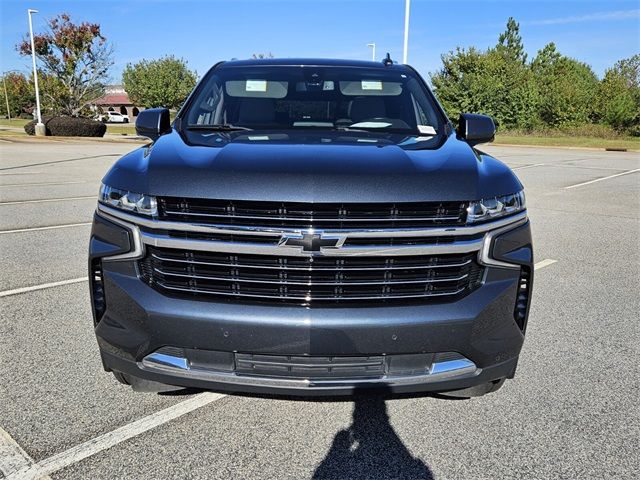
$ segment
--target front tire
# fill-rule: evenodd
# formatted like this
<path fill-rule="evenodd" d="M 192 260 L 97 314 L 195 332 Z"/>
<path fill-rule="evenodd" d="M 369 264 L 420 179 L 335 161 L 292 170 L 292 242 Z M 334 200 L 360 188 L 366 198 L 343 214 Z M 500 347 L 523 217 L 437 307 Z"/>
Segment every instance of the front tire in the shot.
<path fill-rule="evenodd" d="M 112 373 L 118 382 L 131 387 L 136 392 L 158 393 L 184 390 L 185 387 L 170 385 L 144 379 L 117 371 L 113 370 Z"/>
<path fill-rule="evenodd" d="M 474 397 L 479 397 L 498 391 L 503 385 L 506 379 L 505 377 L 500 379 L 496 380 L 464 389 L 441 392 L 438 392 L 438 395 L 450 398 L 466 399 Z"/>

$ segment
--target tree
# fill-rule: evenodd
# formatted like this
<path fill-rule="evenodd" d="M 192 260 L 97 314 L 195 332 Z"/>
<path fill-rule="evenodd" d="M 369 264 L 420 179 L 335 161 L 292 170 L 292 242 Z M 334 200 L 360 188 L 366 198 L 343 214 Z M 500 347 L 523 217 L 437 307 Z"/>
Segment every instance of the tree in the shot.
<path fill-rule="evenodd" d="M 42 77 L 48 79 L 43 82 L 42 92 L 43 100 L 56 112 L 68 115 L 76 115 L 92 100 L 104 94 L 104 84 L 108 78 L 108 69 L 113 64 L 111 48 L 102 34 L 99 24 L 85 22 L 74 24 L 68 14 L 62 14 L 48 20 L 48 30 L 44 33 L 34 35 L 34 48 Z M 31 44 L 27 36 L 16 48 L 22 56 L 31 55 Z"/>
<path fill-rule="evenodd" d="M 604 77 L 599 86 L 597 108 L 600 119 L 618 131 L 633 129 L 640 132 L 640 54 L 636 54 L 628 59 L 619 60 L 612 68 L 607 70 Z"/>
<path fill-rule="evenodd" d="M 505 32 L 500 35 L 496 47 L 483 51 L 473 48 L 465 49 L 459 48 L 442 56 L 443 68 L 430 76 L 437 95 L 448 114 L 454 121 L 461 112 L 483 113 L 492 116 L 500 128 L 509 128 L 530 129 L 536 126 L 536 112 L 538 98 L 532 73 L 526 62 L 526 56 L 519 32 L 519 25 L 513 18 L 509 18 Z"/>
<path fill-rule="evenodd" d="M 556 63 L 560 60 L 562 56 L 557 50 L 556 46 L 554 42 L 551 42 L 546 45 L 540 50 L 538 52 L 536 56 L 532 62 L 531 67 L 534 73 L 543 73 L 552 67 Z"/>
<path fill-rule="evenodd" d="M 577 125 L 587 123 L 594 119 L 595 101 L 598 88 L 598 80 L 591 68 L 586 64 L 560 54 L 552 42 L 538 52 L 531 65 L 539 98 L 538 115 L 542 123 L 551 127 L 559 127 Z"/>
<path fill-rule="evenodd" d="M 163 107 L 174 109 L 179 107 L 196 84 L 197 76 L 195 72 L 188 69 L 186 62 L 182 59 L 178 59 L 173 56 L 167 56 L 156 60 L 143 60 L 135 64 L 127 64 L 122 77 L 124 87 L 133 103 L 145 107 Z"/>
<path fill-rule="evenodd" d="M 513 17 L 508 18 L 506 30 L 499 36 L 498 43 L 495 50 L 506 57 L 507 59 L 519 62 L 524 65 L 527 60 L 527 54 L 525 53 L 522 39 L 520 35 L 520 27 Z"/>
<path fill-rule="evenodd" d="M 30 112 L 35 104 L 35 95 L 33 85 L 23 73 L 11 72 L 4 75 L 0 87 L 4 96 L 4 89 L 6 85 L 6 93 L 9 104 L 9 112 L 12 117 L 17 117 L 21 114 Z M 0 111 L 5 117 L 7 114 L 6 99 L 0 102 Z"/>
<path fill-rule="evenodd" d="M 273 59 L 274 57 L 274 55 L 270 52 L 266 52 L 268 53 L 253 53 L 251 58 L 254 59 Z"/>
<path fill-rule="evenodd" d="M 442 56 L 443 68 L 430 76 L 436 94 L 450 117 L 455 121 L 462 112 L 484 113 L 493 117 L 500 128 L 532 128 L 537 104 L 536 92 L 530 70 L 520 62 L 511 59 L 494 49 L 482 52 L 474 48 L 458 50 Z"/>

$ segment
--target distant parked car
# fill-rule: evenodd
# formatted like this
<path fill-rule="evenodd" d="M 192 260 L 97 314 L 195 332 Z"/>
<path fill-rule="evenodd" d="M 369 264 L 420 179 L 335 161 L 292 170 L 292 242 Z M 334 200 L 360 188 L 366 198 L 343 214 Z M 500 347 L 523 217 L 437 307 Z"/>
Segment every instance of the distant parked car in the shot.
<path fill-rule="evenodd" d="M 105 123 L 129 123 L 129 119 L 128 115 L 126 115 L 116 112 L 110 112 L 97 116 L 99 120 Z"/>

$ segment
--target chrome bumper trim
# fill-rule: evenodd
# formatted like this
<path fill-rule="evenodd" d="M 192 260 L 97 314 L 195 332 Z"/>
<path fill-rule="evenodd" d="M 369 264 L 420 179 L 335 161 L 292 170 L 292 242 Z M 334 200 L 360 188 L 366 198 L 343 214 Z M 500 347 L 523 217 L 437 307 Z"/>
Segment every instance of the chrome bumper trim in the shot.
<path fill-rule="evenodd" d="M 385 375 L 375 378 L 329 379 L 324 378 L 314 379 L 306 379 L 241 375 L 234 373 L 200 369 L 191 369 L 186 359 L 156 352 L 146 356 L 138 365 L 141 370 L 180 377 L 220 383 L 250 386 L 260 386 L 276 388 L 317 389 L 342 387 L 383 386 L 400 386 L 421 384 L 459 377 L 476 375 L 483 371 L 471 361 L 465 358 L 434 363 L 428 374 L 410 375 Z"/>

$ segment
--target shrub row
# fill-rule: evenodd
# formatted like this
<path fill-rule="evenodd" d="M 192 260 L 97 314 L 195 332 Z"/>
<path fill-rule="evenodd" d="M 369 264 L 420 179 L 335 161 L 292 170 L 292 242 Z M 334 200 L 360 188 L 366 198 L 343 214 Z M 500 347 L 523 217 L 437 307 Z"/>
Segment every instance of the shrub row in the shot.
<path fill-rule="evenodd" d="M 461 112 L 485 113 L 493 117 L 499 129 L 534 131 L 575 128 L 591 124 L 600 124 L 622 134 L 640 134 L 640 53 L 616 62 L 600 80 L 589 65 L 561 54 L 554 43 L 547 44 L 529 62 L 519 31 L 519 24 L 510 17 L 505 32 L 500 35 L 497 46 L 484 50 L 473 48 L 459 48 L 442 56 L 442 67 L 431 75 L 431 81 L 437 96 L 451 119 L 456 120 Z"/>
<path fill-rule="evenodd" d="M 107 128 L 105 124 L 91 119 L 79 117 L 60 116 L 58 117 L 44 117 L 43 120 L 46 130 L 46 135 L 51 136 L 67 136 L 90 137 L 103 137 Z M 25 132 L 30 135 L 35 135 L 35 126 L 38 121 L 35 120 L 28 123 L 24 126 Z"/>

